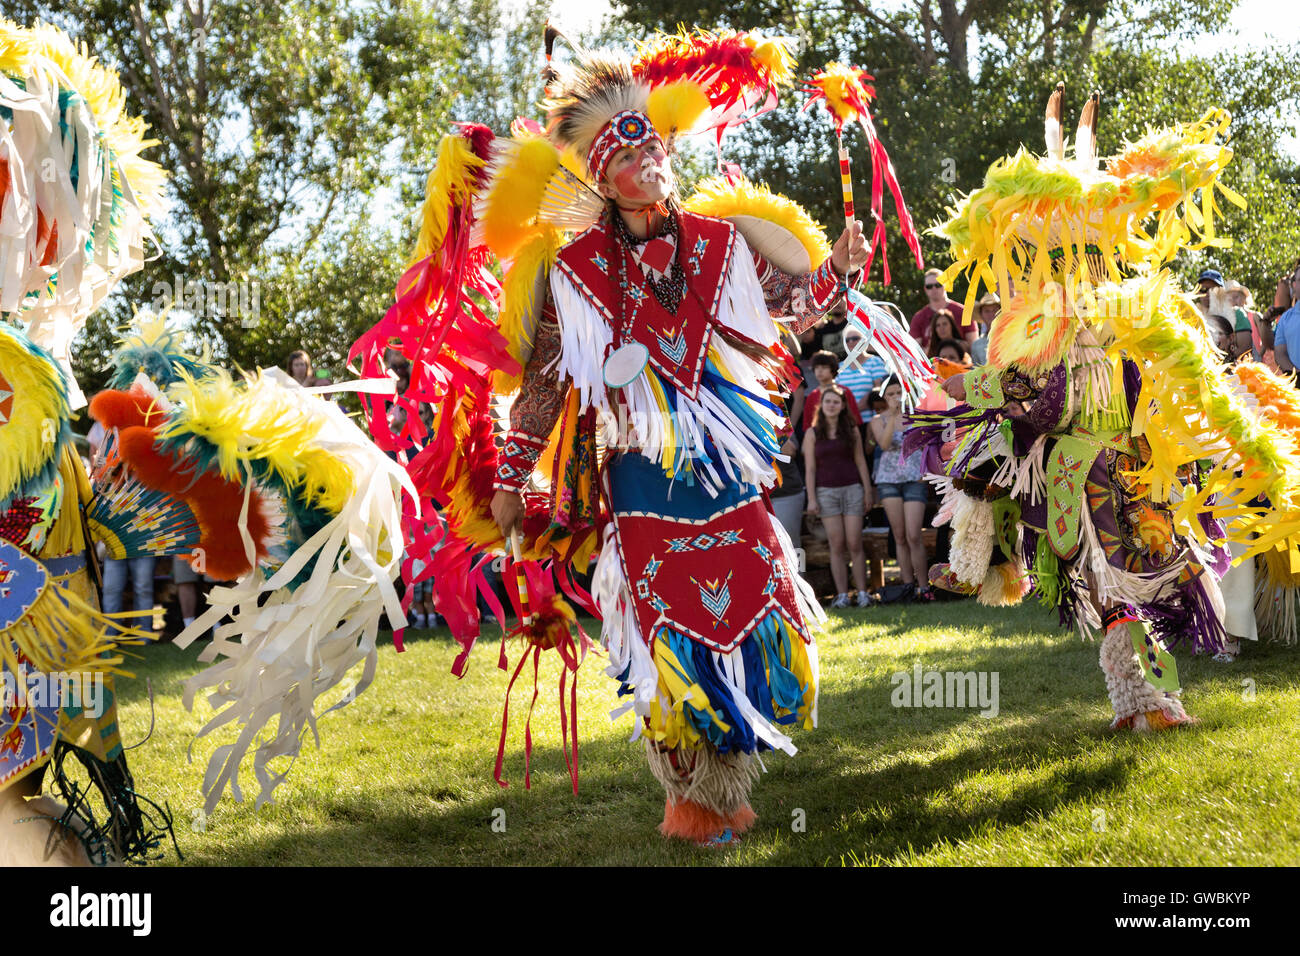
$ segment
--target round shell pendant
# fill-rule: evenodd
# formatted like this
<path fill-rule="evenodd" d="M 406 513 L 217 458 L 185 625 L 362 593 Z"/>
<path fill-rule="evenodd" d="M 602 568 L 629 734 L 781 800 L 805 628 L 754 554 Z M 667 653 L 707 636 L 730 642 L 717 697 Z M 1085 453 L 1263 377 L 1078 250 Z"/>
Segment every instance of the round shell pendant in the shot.
<path fill-rule="evenodd" d="M 603 374 L 606 385 L 611 388 L 623 388 L 636 379 L 644 369 L 648 362 L 649 353 L 645 346 L 637 342 L 629 342 L 614 350 L 605 361 L 603 367 Z"/>

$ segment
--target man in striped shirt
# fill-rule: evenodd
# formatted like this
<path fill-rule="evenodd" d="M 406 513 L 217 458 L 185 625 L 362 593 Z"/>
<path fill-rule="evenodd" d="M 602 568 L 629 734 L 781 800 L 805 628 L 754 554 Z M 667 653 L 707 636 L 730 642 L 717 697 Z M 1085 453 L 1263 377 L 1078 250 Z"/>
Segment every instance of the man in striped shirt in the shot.
<path fill-rule="evenodd" d="M 867 399 L 870 393 L 880 381 L 888 376 L 889 370 L 884 360 L 872 351 L 868 351 L 854 365 L 846 364 L 841 366 L 835 378 L 837 383 L 853 394 L 864 422 L 873 417 L 872 405 Z M 846 350 L 851 353 L 861 343 L 862 337 L 861 332 L 851 328 L 844 333 L 844 342 Z"/>

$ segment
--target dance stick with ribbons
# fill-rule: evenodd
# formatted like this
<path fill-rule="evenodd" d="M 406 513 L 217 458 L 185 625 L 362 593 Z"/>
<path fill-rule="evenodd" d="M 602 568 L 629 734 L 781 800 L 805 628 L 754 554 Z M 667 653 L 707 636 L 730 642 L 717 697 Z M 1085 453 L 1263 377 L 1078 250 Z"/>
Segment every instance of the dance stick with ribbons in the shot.
<path fill-rule="evenodd" d="M 890 273 L 885 250 L 885 228 L 883 210 L 884 187 L 888 185 L 894 197 L 900 229 L 920 268 L 922 264 L 919 236 L 904 202 L 892 163 L 877 135 L 870 113 L 870 104 L 876 94 L 870 83 L 872 76 L 859 68 L 833 63 L 812 76 L 804 87 L 809 97 L 802 109 L 806 110 L 819 101 L 824 102 L 831 116 L 836 134 L 846 225 L 851 225 L 855 218 L 850 157 L 842 136 L 845 122 L 856 122 L 864 131 L 872 161 L 871 215 L 874 221 L 873 233 L 867 259 L 859 278 L 868 273 L 877 247 L 881 250 L 884 282 L 889 285 Z"/>
<path fill-rule="evenodd" d="M 514 570 L 520 605 L 520 617 L 522 627 L 526 628 L 530 626 L 533 620 L 529 600 L 529 591 L 523 563 L 521 537 L 518 529 L 513 529 L 510 533 L 510 540 L 514 562 Z"/>

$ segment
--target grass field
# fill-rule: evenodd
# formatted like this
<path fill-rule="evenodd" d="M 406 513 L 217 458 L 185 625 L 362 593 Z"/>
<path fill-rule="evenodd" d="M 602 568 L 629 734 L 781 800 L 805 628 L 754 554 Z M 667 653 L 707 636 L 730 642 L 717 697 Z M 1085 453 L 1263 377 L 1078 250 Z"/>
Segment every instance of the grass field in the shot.
<path fill-rule="evenodd" d="M 1232 666 L 1178 652 L 1185 700 L 1201 725 L 1151 738 L 1113 733 L 1095 644 L 1083 644 L 1035 605 L 996 611 L 967 602 L 837 612 L 821 639 L 820 728 L 795 734 L 799 755 L 771 754 L 753 800 L 760 822 L 739 846 L 713 851 L 666 841 L 655 832 L 664 800 L 631 736 L 630 714 L 611 724 L 615 684 L 603 675 L 603 659 L 589 657 L 580 674 L 580 795 L 572 795 L 560 745 L 556 661 L 544 665 L 533 727 L 532 790 L 523 789 L 523 719 L 531 692 L 530 673 L 515 687 L 503 790 L 491 779 L 507 675 L 496 669 L 496 643 L 487 639 L 475 650 L 468 675 L 459 683 L 447 672 L 456 647 L 444 631 L 409 634 L 403 655 L 384 642 L 377 682 L 352 705 L 321 720 L 322 749 L 308 743 L 273 804 L 254 810 L 257 782 L 247 769 L 244 805 L 225 800 L 210 820 L 201 819 L 197 794 L 206 757 L 223 738 L 199 740 L 187 765 L 186 749 L 209 709 L 201 700 L 190 715 L 181 705 L 182 681 L 197 670 L 196 653 L 162 645 L 146 650 L 135 679 L 119 685 L 127 743 L 141 739 L 150 725 L 144 678 L 153 684 L 157 721 L 152 737 L 130 755 L 141 793 L 170 804 L 186 865 L 642 864 L 1183 865 L 1300 864 L 1300 762 L 1295 741 L 1300 718 L 1300 649 L 1255 644 Z M 918 661 L 925 670 L 998 673 L 998 714 L 985 718 L 975 709 L 893 707 L 894 672 L 911 672 Z"/>

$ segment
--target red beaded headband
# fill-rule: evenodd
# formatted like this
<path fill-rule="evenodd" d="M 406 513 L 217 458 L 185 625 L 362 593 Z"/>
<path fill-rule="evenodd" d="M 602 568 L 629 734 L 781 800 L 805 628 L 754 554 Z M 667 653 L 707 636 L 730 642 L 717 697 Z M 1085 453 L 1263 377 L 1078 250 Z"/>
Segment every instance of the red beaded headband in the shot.
<path fill-rule="evenodd" d="M 662 139 L 646 115 L 638 110 L 625 110 L 616 114 L 595 138 L 589 151 L 587 160 L 589 169 L 597 182 L 602 180 L 608 165 L 614 154 L 621 148 L 639 146 L 653 139 Z"/>

